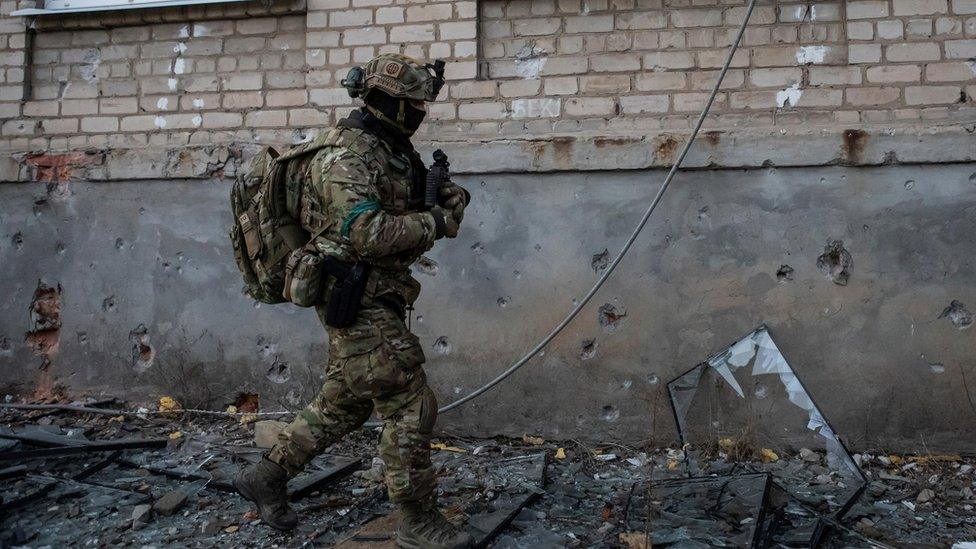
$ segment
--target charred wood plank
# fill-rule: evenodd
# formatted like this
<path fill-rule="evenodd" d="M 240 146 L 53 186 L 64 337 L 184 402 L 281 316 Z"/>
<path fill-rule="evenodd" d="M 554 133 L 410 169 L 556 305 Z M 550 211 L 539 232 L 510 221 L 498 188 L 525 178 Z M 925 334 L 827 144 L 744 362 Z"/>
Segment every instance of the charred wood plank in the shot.
<path fill-rule="evenodd" d="M 134 469 L 143 469 L 153 474 L 163 476 L 177 480 L 193 481 L 198 480 L 210 480 L 206 487 L 208 488 L 224 492 L 237 492 L 231 483 L 223 481 L 212 480 L 211 476 L 202 473 L 185 471 L 177 469 L 168 469 L 138 464 L 140 463 L 124 458 L 119 460 L 119 464 L 124 467 Z"/>
<path fill-rule="evenodd" d="M 300 499 L 325 488 L 347 476 L 360 467 L 362 460 L 354 458 L 345 458 L 329 456 L 330 464 L 326 469 L 314 472 L 294 478 L 289 484 L 290 500 Z"/>
<path fill-rule="evenodd" d="M 0 453 L 0 461 L 4 461 L 46 458 L 97 452 L 136 449 L 163 448 L 168 442 L 169 438 L 155 438 L 153 439 L 129 439 L 93 442 L 79 446 L 64 446 L 38 449 L 34 450 L 13 451 Z"/>
<path fill-rule="evenodd" d="M 84 480 L 114 463 L 121 456 L 122 452 L 121 450 L 117 450 L 108 456 L 90 465 L 81 471 L 71 476 L 72 480 L 80 481 Z"/>
<path fill-rule="evenodd" d="M 22 476 L 26 475 L 27 467 L 23 465 L 16 466 L 0 469 L 0 480 L 5 479 L 13 478 Z"/>

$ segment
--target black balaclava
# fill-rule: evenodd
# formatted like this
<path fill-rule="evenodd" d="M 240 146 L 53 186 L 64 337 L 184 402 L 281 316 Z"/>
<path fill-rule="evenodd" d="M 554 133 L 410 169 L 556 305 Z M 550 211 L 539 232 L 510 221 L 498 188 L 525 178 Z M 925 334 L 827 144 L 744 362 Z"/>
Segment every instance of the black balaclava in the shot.
<path fill-rule="evenodd" d="M 415 108 L 407 98 L 395 98 L 380 89 L 371 89 L 363 99 L 366 104 L 367 109 L 375 115 L 382 121 L 407 137 L 412 136 L 419 127 L 426 115 L 425 111 Z"/>

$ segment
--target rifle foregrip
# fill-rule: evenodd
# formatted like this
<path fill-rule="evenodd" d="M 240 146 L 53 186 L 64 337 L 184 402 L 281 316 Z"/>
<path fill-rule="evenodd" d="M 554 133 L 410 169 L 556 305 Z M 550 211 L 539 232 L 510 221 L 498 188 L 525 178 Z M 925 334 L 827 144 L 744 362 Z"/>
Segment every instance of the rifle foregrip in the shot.
<path fill-rule="evenodd" d="M 433 166 L 428 172 L 426 177 L 425 200 L 425 207 L 429 209 L 437 205 L 438 193 L 443 180 L 443 169 L 438 166 Z"/>

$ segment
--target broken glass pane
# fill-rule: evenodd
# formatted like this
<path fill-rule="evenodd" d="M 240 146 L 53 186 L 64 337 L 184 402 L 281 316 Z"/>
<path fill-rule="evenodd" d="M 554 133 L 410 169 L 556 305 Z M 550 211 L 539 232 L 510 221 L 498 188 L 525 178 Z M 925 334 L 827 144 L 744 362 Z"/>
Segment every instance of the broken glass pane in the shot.
<path fill-rule="evenodd" d="M 761 327 L 670 382 L 668 390 L 685 454 L 685 462 L 690 475 L 731 474 L 744 468 L 769 472 L 783 489 L 817 512 L 843 516 L 867 485 L 864 475 L 776 345 L 765 326 Z"/>
<path fill-rule="evenodd" d="M 768 473 L 754 473 L 733 476 L 687 478 L 652 481 L 635 490 L 625 527 L 630 532 L 647 532 L 651 547 L 759 547 L 760 540 L 766 538 L 759 529 L 769 522 L 764 519 L 765 500 L 772 483 Z"/>
<path fill-rule="evenodd" d="M 821 516 L 811 509 L 805 506 L 776 484 L 771 483 L 767 499 L 767 506 L 763 515 L 763 523 L 760 527 L 759 542 L 759 547 L 821 547 L 827 533 L 826 525 Z"/>

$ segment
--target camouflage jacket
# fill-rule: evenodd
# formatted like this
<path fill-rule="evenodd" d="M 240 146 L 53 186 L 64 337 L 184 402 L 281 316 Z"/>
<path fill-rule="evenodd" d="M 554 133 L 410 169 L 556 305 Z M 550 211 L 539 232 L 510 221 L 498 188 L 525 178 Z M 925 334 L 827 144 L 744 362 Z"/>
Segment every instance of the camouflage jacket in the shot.
<path fill-rule="evenodd" d="M 305 146 L 319 148 L 318 152 L 304 157 L 288 166 L 288 178 L 302 178 L 302 193 L 299 207 L 300 219 L 304 228 L 311 233 L 325 229 L 313 244 L 322 252 L 347 262 L 366 260 L 373 266 L 368 295 L 376 296 L 392 292 L 400 295 L 411 305 L 419 295 L 420 285 L 410 274 L 409 266 L 434 245 L 436 224 L 431 213 L 412 210 L 410 204 L 423 197 L 411 197 L 410 163 L 382 140 L 361 129 L 338 127 Z"/>

